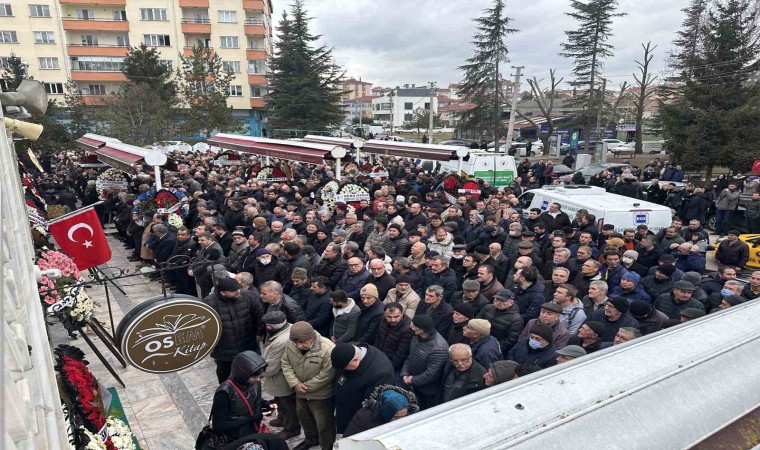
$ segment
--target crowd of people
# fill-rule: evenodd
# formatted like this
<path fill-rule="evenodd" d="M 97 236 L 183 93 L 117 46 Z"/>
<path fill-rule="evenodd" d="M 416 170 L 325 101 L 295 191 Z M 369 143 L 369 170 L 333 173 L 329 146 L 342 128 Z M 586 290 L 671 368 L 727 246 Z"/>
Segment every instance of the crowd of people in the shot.
<path fill-rule="evenodd" d="M 441 180 L 405 158 L 385 160 L 388 179 L 367 178 L 361 182 L 372 196 L 354 208 L 324 203 L 317 190 L 335 176 L 328 166 L 292 165 L 293 179 L 286 182 L 256 181 L 253 159 L 236 166 L 211 167 L 212 155 L 175 155 L 179 172 L 164 175 L 164 186 L 183 190 L 189 200 L 182 226 L 169 223 L 166 215 L 140 209 L 139 194 L 150 190 L 152 176 L 139 166 L 128 190 L 103 192 L 102 217 L 112 220 L 125 247 L 134 249 L 134 263 L 156 266 L 174 292 L 198 297 L 218 311 L 223 323 L 221 340 L 212 353 L 219 383 L 212 408 L 213 428 L 237 440 L 258 431 L 263 415 L 262 387 L 276 402 L 278 437 L 289 440 L 303 432 L 306 440 L 294 448 L 332 448 L 337 436 L 348 436 L 492 386 L 760 297 L 760 272 L 753 272 L 747 285 L 735 279 L 748 262 L 748 248 L 731 229 L 717 250 L 718 272 L 707 271 L 705 254 L 711 241 L 700 217 L 674 210 L 672 225 L 662 230 L 607 223 L 599 228 L 594 216 L 584 209 L 569 217 L 556 202 L 546 210 L 523 211 L 517 198 L 539 171 L 520 169 L 517 183 L 499 190 L 482 181 L 479 194 L 465 194 L 454 199 L 437 189 Z M 41 179 L 42 191 L 49 202 L 96 203 L 95 171 L 76 167 L 75 158 L 64 157 Z M 612 187 L 624 182 L 628 172 L 617 175 Z"/>

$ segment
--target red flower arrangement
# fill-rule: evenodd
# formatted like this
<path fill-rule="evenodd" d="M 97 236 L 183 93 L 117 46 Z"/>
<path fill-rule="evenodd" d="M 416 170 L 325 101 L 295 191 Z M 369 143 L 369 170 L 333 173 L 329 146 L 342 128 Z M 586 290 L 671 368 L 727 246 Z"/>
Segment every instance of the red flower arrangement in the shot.
<path fill-rule="evenodd" d="M 57 362 L 55 369 L 61 374 L 64 387 L 74 406 L 85 426 L 91 433 L 98 433 L 106 423 L 106 417 L 101 395 L 98 389 L 97 381 L 87 366 L 88 362 L 84 358 L 84 353 L 76 347 L 64 345 L 60 345 L 55 350 Z"/>
<path fill-rule="evenodd" d="M 458 195 L 458 190 L 460 183 L 460 179 L 453 175 L 448 175 L 443 181 L 443 187 L 445 191 L 449 193 L 454 195 Z"/>
<path fill-rule="evenodd" d="M 471 181 L 466 181 L 460 189 L 466 191 L 465 194 L 469 194 L 475 198 L 480 198 L 480 191 L 481 189 L 477 182 Z"/>

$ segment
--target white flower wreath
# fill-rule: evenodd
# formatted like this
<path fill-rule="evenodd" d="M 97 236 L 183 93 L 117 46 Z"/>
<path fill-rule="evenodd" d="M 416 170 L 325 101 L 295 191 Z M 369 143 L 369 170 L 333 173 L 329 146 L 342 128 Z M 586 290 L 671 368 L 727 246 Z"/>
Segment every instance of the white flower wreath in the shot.
<path fill-rule="evenodd" d="M 123 421 L 115 417 L 109 417 L 107 420 L 107 424 L 108 434 L 113 445 L 120 450 L 134 450 L 136 449 L 133 438 L 133 433 L 130 427 Z"/>
<path fill-rule="evenodd" d="M 99 195 L 102 196 L 104 188 L 108 186 L 108 182 L 113 182 L 128 183 L 129 179 L 125 173 L 117 169 L 113 168 L 109 168 L 98 176 L 96 182 L 96 189 Z"/>

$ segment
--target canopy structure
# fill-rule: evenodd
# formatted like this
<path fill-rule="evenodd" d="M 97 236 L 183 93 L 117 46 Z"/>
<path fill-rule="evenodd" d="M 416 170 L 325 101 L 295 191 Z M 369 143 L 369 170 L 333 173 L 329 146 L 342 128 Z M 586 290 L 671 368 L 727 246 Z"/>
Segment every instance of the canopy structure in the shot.
<path fill-rule="evenodd" d="M 215 145 L 223 149 L 240 151 L 241 152 L 299 162 L 315 164 L 323 164 L 325 160 L 339 159 L 345 156 L 345 149 L 333 144 L 324 144 L 310 143 L 298 141 L 282 140 L 219 133 L 208 140 L 209 145 Z"/>
<path fill-rule="evenodd" d="M 534 125 L 529 120 L 523 119 L 525 120 L 519 120 L 514 123 L 514 129 L 516 130 L 530 128 L 534 128 Z M 531 119 L 535 124 L 540 126 L 548 122 L 548 119 L 544 116 L 536 116 L 531 118 Z M 553 122 L 563 121 L 569 118 L 569 116 L 557 116 L 552 118 Z"/>
<path fill-rule="evenodd" d="M 341 138 L 324 136 L 314 135 L 306 135 L 303 139 L 304 142 L 316 143 L 341 146 L 347 150 L 352 149 L 355 142 L 355 140 L 347 138 Z"/>
<path fill-rule="evenodd" d="M 382 155 L 437 161 L 447 161 L 461 159 L 468 155 L 469 152 L 467 148 L 461 147 L 442 145 L 409 143 L 379 140 L 367 140 L 361 148 L 361 152 Z"/>
<path fill-rule="evenodd" d="M 134 172 L 134 163 L 143 163 L 146 156 L 152 155 L 160 152 L 126 144 L 117 139 L 90 133 L 76 140 L 77 147 L 83 150 L 97 155 L 98 160 L 110 166 L 126 172 Z M 169 170 L 176 170 L 176 163 L 170 160 L 163 166 Z"/>

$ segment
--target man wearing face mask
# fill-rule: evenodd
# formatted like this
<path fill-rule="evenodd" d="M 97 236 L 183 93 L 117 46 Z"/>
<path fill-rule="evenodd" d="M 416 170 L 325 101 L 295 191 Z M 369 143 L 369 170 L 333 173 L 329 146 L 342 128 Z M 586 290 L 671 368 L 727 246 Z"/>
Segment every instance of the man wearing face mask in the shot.
<path fill-rule="evenodd" d="M 543 324 L 536 324 L 531 330 L 529 335 L 520 337 L 517 343 L 510 352 L 507 359 L 512 360 L 520 364 L 531 364 L 544 368 L 556 365 L 557 352 L 553 342 L 553 336 L 551 328 Z"/>
<path fill-rule="evenodd" d="M 287 279 L 286 266 L 278 260 L 279 259 L 268 250 L 263 248 L 261 248 L 256 251 L 256 261 L 254 264 L 254 284 L 257 288 L 267 281 L 275 281 L 283 285 Z"/>
<path fill-rule="evenodd" d="M 221 335 L 219 342 L 211 354 L 217 365 L 216 371 L 219 384 L 229 377 L 233 360 L 238 353 L 248 350 L 259 352 L 259 348 L 256 338 L 264 313 L 262 305 L 252 292 L 241 290 L 242 286 L 235 280 L 231 278 L 223 278 L 217 282 L 214 293 L 204 298 L 202 301 L 218 312 L 222 320 Z"/>
<path fill-rule="evenodd" d="M 522 224 L 518 222 L 514 222 L 508 225 L 508 235 L 505 239 L 504 243 L 502 247 L 502 251 L 505 255 L 509 257 L 517 253 L 517 246 L 522 240 Z"/>
<path fill-rule="evenodd" d="M 639 255 L 637 251 L 633 250 L 626 250 L 623 254 L 621 261 L 622 265 L 630 272 L 634 272 L 638 274 L 642 278 L 646 276 L 648 272 L 648 268 L 642 265 L 637 263 L 637 260 Z"/>

